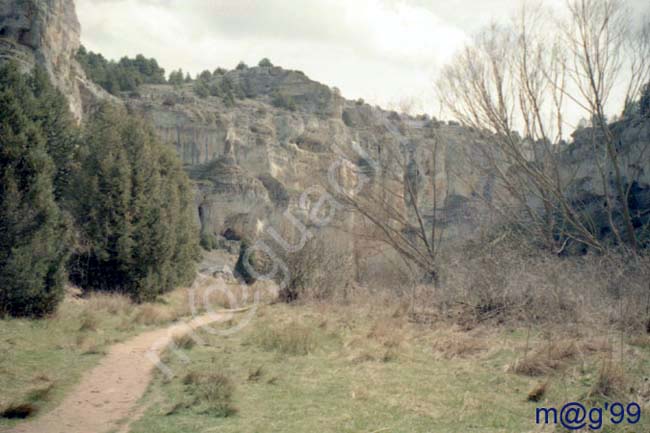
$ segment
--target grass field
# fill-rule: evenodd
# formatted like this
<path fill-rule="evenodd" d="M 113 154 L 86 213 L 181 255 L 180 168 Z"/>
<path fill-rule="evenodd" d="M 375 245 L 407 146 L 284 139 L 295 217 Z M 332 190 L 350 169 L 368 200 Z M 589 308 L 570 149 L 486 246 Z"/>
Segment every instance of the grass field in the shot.
<path fill-rule="evenodd" d="M 506 432 L 510 433 L 562 431 L 535 425 L 535 411 L 538 406 L 559 406 L 569 401 L 591 402 L 595 405 L 608 401 L 638 401 L 649 411 L 650 340 L 644 337 L 628 338 L 621 348 L 619 335 L 576 333 L 566 329 L 559 333 L 548 331 L 482 327 L 467 331 L 445 324 L 424 326 L 410 323 L 407 318 L 389 309 L 362 307 L 273 305 L 260 310 L 255 320 L 241 332 L 229 337 L 204 334 L 205 346 L 187 344 L 182 352 L 192 361 L 184 364 L 174 352 L 167 355 L 167 362 L 175 373 L 173 380 L 159 374 L 141 403 L 145 416 L 132 426 L 132 433 L 259 432 L 427 432 L 446 433 L 469 432 Z M 641 423 L 633 427 L 604 426 L 604 432 L 650 432 L 650 417 L 644 416 Z"/>

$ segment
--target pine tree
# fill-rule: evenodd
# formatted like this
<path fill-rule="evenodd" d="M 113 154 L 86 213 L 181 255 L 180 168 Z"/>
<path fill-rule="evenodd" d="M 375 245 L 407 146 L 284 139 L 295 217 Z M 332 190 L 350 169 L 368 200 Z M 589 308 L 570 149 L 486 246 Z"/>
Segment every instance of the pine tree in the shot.
<path fill-rule="evenodd" d="M 11 64 L 0 68 L 0 182 L 0 315 L 41 317 L 54 311 L 63 295 L 69 240 L 67 224 L 56 202 L 53 187 L 55 176 L 55 165 L 48 153 L 48 142 L 38 119 L 40 105 L 27 78 L 21 74 L 16 66 Z"/>

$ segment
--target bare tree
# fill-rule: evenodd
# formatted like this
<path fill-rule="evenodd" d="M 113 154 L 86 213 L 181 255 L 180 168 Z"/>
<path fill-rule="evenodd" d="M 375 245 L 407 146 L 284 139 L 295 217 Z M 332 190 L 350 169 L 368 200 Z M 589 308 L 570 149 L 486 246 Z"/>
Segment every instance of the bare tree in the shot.
<path fill-rule="evenodd" d="M 333 188 L 329 191 L 343 207 L 362 219 L 355 226 L 353 235 L 362 240 L 381 243 L 396 251 L 412 275 L 420 275 L 419 280 L 435 283 L 438 279 L 437 259 L 444 233 L 439 223 L 439 215 L 440 205 L 445 192 L 440 190 L 439 180 L 442 173 L 440 157 L 442 153 L 441 142 L 432 126 L 429 139 L 430 147 L 417 147 L 402 135 L 394 124 L 386 120 L 384 125 L 392 138 L 381 147 L 382 158 L 378 161 L 363 159 L 353 169 L 359 177 L 366 177 L 369 181 L 361 191 L 354 191 L 343 188 Z"/>
<path fill-rule="evenodd" d="M 474 43 L 465 48 L 444 71 L 436 87 L 445 107 L 462 123 L 480 132 L 485 140 L 473 146 L 481 156 L 473 160 L 496 177 L 498 185 L 495 207 L 506 216 L 519 222 L 550 248 L 561 252 L 570 239 L 603 251 L 605 247 L 594 228 L 594 223 L 573 195 L 578 177 L 586 168 L 578 164 L 563 163 L 567 115 L 568 111 L 578 107 L 592 121 L 591 136 L 597 171 L 607 204 L 606 209 L 610 227 L 619 242 L 637 251 L 638 243 L 628 203 L 634 177 L 641 174 L 632 167 L 641 167 L 642 158 L 647 157 L 645 148 L 623 156 L 617 146 L 617 138 L 605 113 L 624 111 L 612 109 L 612 92 L 621 87 L 625 92 L 625 105 L 638 99 L 644 83 L 650 80 L 650 25 L 644 24 L 639 31 L 631 31 L 631 17 L 617 0 L 570 0 L 567 4 L 567 20 L 557 19 L 541 8 L 523 9 L 510 26 L 493 25 L 477 36 Z M 615 212 L 620 212 L 621 218 L 615 219 Z"/>

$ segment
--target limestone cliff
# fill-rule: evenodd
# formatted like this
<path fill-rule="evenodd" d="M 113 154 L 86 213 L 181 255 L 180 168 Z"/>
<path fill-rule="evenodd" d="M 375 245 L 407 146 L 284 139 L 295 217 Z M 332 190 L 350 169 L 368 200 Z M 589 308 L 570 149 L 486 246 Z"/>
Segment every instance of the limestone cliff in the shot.
<path fill-rule="evenodd" d="M 259 229 L 261 223 L 282 211 L 309 187 L 326 182 L 329 167 L 341 152 L 354 157 L 353 143 L 357 143 L 371 159 L 393 166 L 393 173 L 402 170 L 389 150 L 397 151 L 402 159 L 421 175 L 420 190 L 429 191 L 431 187 L 431 150 L 437 141 L 439 148 L 435 183 L 439 193 L 439 207 L 444 208 L 446 204 L 464 205 L 483 187 L 481 179 L 474 178 L 465 166 L 462 182 L 455 174 L 462 168 L 455 165 L 455 152 L 475 138 L 468 130 L 423 116 L 417 118 L 386 111 L 359 101 L 347 101 L 336 90 L 311 80 L 300 72 L 274 67 L 255 67 L 242 70 L 229 71 L 222 77 L 215 77 L 216 84 L 225 79 L 242 93 L 233 103 L 216 96 L 197 97 L 191 83 L 180 86 L 162 85 L 141 86 L 136 95 L 125 96 L 129 107 L 148 116 L 162 138 L 176 149 L 198 186 L 200 215 L 204 229 L 219 235 L 230 229 L 233 218 L 249 232 Z M 454 223 L 462 222 L 465 212 L 453 209 Z M 284 103 L 278 101 L 278 95 L 282 95 Z"/>
<path fill-rule="evenodd" d="M 0 62 L 4 60 L 14 60 L 27 70 L 37 64 L 46 69 L 52 81 L 68 98 L 71 110 L 77 119 L 81 119 L 84 108 L 99 98 L 108 98 L 108 95 L 95 85 L 87 80 L 84 73 L 74 59 L 80 45 L 80 27 L 73 0 L 0 0 Z"/>

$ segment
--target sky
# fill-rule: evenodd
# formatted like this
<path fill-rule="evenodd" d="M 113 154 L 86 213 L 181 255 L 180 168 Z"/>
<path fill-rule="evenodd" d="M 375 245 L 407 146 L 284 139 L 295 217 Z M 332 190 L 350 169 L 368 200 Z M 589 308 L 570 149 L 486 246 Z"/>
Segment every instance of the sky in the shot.
<path fill-rule="evenodd" d="M 435 97 L 434 82 L 443 65 L 482 27 L 498 17 L 508 17 L 520 6 L 517 0 L 76 0 L 77 10 L 82 27 L 82 43 L 89 49 L 114 59 L 139 54 L 155 58 L 168 72 L 180 68 L 193 74 L 219 67 L 234 68 L 241 60 L 253 66 L 266 56 L 276 65 L 303 71 L 312 79 L 338 88 L 347 99 L 363 98 L 368 102 L 390 108 L 410 107 L 413 112 L 426 112 L 435 115 L 440 109 Z M 650 10 L 646 0 L 629 0 L 634 8 Z M 552 6 L 564 0 L 543 0 Z"/>

